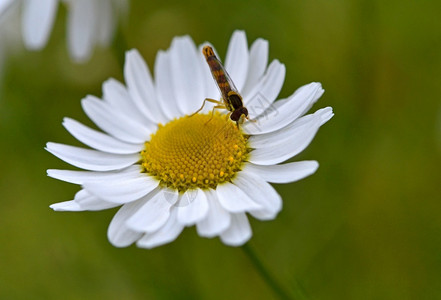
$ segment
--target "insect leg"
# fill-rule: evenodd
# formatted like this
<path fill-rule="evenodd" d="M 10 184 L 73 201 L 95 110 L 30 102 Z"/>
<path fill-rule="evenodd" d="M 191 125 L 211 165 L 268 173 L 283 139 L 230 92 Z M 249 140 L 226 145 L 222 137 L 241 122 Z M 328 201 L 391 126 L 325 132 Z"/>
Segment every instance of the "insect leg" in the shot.
<path fill-rule="evenodd" d="M 204 106 L 207 101 L 213 103 L 215 103 L 219 105 L 223 105 L 223 102 L 218 100 L 207 98 L 203 101 L 203 103 L 200 109 L 199 109 L 195 112 L 192 114 L 188 116 L 191 117 L 196 114 L 202 110 Z"/>
<path fill-rule="evenodd" d="M 257 119 L 251 119 L 247 116 L 245 117 L 248 121 L 252 122 L 257 123 Z"/>
<path fill-rule="evenodd" d="M 215 108 L 216 109 L 226 109 L 225 105 L 221 104 L 223 105 L 217 105 L 213 107 L 211 116 L 209 120 L 204 124 L 206 124 L 210 121 L 211 121 L 214 115 Z"/>

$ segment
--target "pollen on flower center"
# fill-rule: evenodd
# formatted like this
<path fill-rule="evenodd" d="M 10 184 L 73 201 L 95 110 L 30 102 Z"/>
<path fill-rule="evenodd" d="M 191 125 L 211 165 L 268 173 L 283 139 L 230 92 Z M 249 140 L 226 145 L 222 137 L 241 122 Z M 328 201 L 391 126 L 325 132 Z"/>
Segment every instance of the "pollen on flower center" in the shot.
<path fill-rule="evenodd" d="M 145 142 L 145 148 L 142 152 L 142 165 L 145 172 L 157 178 L 165 185 L 183 192 L 189 189 L 200 188 L 204 189 L 215 188 L 219 184 L 231 180 L 240 169 L 249 151 L 247 147 L 247 137 L 238 129 L 234 123 L 217 113 L 211 119 L 211 114 L 197 114 L 191 117 L 185 116 L 160 126 L 149 142 Z"/>

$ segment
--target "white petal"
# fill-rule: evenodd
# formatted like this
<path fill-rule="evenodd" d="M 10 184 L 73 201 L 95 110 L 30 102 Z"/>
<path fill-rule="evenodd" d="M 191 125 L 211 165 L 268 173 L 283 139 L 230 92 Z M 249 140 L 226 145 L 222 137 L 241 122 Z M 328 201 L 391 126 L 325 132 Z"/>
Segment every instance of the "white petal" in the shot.
<path fill-rule="evenodd" d="M 250 49 L 249 59 L 249 63 L 247 77 L 244 87 L 241 91 L 243 96 L 247 95 L 252 88 L 258 83 L 260 79 L 263 75 L 267 66 L 268 60 L 268 50 L 269 46 L 267 41 L 263 39 L 259 38 L 252 45 Z"/>
<path fill-rule="evenodd" d="M 11 7 L 12 7 L 12 2 L 13 4 L 14 0 L 0 0 L 0 16 Z M 16 1 L 15 3 L 17 3 Z"/>
<path fill-rule="evenodd" d="M 87 182 L 82 186 L 90 193 L 106 201 L 122 204 L 134 201 L 143 197 L 155 189 L 160 182 L 148 175 L 142 173 L 141 177 L 124 179 L 102 182 Z"/>
<path fill-rule="evenodd" d="M 163 115 L 156 97 L 156 93 L 152 78 L 148 68 L 145 62 L 137 50 L 132 49 L 126 53 L 126 61 L 124 67 L 124 75 L 129 92 L 137 107 L 148 119 L 156 123 L 167 121 L 164 115 Z"/>
<path fill-rule="evenodd" d="M 305 109 L 309 107 L 311 103 L 317 100 L 317 97 L 323 93 L 323 90 L 320 83 L 312 83 L 298 89 L 294 94 L 287 99 L 277 101 L 270 106 L 266 111 L 257 118 L 257 122 L 245 122 L 242 127 L 245 132 L 253 135 L 262 134 L 274 131 L 284 127 L 292 122 L 304 113 Z"/>
<path fill-rule="evenodd" d="M 53 178 L 67 182 L 78 184 L 83 184 L 86 182 L 96 182 L 112 180 L 124 178 L 136 178 L 140 176 L 145 176 L 141 174 L 142 170 L 141 165 L 132 165 L 125 169 L 114 171 L 103 172 L 81 171 L 63 170 L 51 169 L 47 170 L 47 175 Z"/>
<path fill-rule="evenodd" d="M 127 167 L 137 162 L 140 158 L 140 154 L 128 154 L 122 155 L 106 153 L 100 151 L 92 150 L 50 142 L 51 143 L 47 143 L 46 150 L 48 151 L 62 160 L 72 165 L 83 169 L 95 171 L 108 171 L 120 169 Z"/>
<path fill-rule="evenodd" d="M 97 22 L 96 15 L 98 10 L 96 1 L 84 0 L 69 0 L 67 4 L 69 5 L 68 12 L 68 46 L 73 59 L 78 62 L 84 62 L 90 58 L 94 44 Z"/>
<path fill-rule="evenodd" d="M 261 205 L 262 209 L 255 210 L 251 210 L 250 214 L 257 218 L 261 220 L 269 220 L 274 219 L 282 207 L 282 200 L 279 194 L 275 190 L 272 186 L 262 179 L 256 176 L 249 172 L 245 171 L 241 171 L 235 179 L 234 184 L 240 188 L 244 192 L 254 201 L 260 205 Z"/>
<path fill-rule="evenodd" d="M 296 120 L 287 126 L 283 128 L 273 132 L 260 135 L 251 136 L 249 141 L 251 148 L 261 148 L 270 146 L 274 146 L 278 144 L 285 144 L 291 141 L 298 141 L 298 136 L 301 135 L 311 127 L 317 126 L 321 126 L 323 124 L 322 119 L 323 121 L 322 115 L 324 114 L 328 117 L 330 108 L 325 108 L 317 111 L 313 114 L 306 115 Z M 332 115 L 332 108 L 331 113 Z"/>
<path fill-rule="evenodd" d="M 331 119 L 334 115 L 332 107 L 328 107 L 321 109 L 317 110 L 314 114 L 319 114 L 321 119 L 321 125 L 325 124 L 325 123 Z"/>
<path fill-rule="evenodd" d="M 162 51 L 158 51 L 155 61 L 155 82 L 156 86 L 157 100 L 165 116 L 170 120 L 174 118 L 182 115 L 177 104 L 179 100 L 174 93 L 175 88 L 173 84 L 170 53 Z"/>
<path fill-rule="evenodd" d="M 135 144 L 123 142 L 119 140 L 101 132 L 92 129 L 72 119 L 68 118 L 64 118 L 63 122 L 63 126 L 76 138 L 81 142 L 86 145 L 92 148 L 102 151 L 110 153 L 121 154 L 128 154 L 139 153 L 144 147 L 143 143 L 139 144 Z"/>
<path fill-rule="evenodd" d="M 126 223 L 127 219 L 131 217 L 145 202 L 141 201 L 136 201 L 123 205 L 115 215 L 112 220 L 109 226 L 108 231 L 108 238 L 111 243 L 116 247 L 126 247 L 138 240 L 144 234 L 134 231 L 127 227 Z"/>
<path fill-rule="evenodd" d="M 51 205 L 50 207 L 55 211 L 95 211 L 107 209 L 119 206 L 119 204 L 112 203 L 104 201 L 90 194 L 86 190 L 81 190 L 76 193 L 74 200 L 57 203 Z"/>
<path fill-rule="evenodd" d="M 58 0 L 41 0 L 37 1 L 33 0 L 25 0 L 24 5 L 22 31 L 25 45 L 28 49 L 35 50 L 43 48 L 46 44 L 53 25 L 58 5 Z"/>
<path fill-rule="evenodd" d="M 200 82 L 204 82 L 202 72 L 201 66 L 199 62 L 199 56 L 196 47 L 190 37 L 186 36 L 182 37 L 178 37 L 173 39 L 170 51 L 171 66 L 173 67 L 173 71 L 171 74 L 173 81 L 174 93 L 176 100 L 181 112 L 185 114 L 190 114 L 197 110 L 201 105 L 205 95 L 205 88 Z"/>
<path fill-rule="evenodd" d="M 147 126 L 150 124 L 142 124 L 121 114 L 116 111 L 105 102 L 98 99 L 98 98 L 92 96 L 88 96 L 82 100 L 82 107 L 91 120 L 104 131 L 121 140 L 131 143 L 143 143 L 150 139 L 150 134 L 154 132 L 155 128 L 152 126 Z"/>
<path fill-rule="evenodd" d="M 290 99 L 290 98 L 295 96 L 300 93 L 302 93 L 307 89 L 309 88 L 312 83 L 302 86 L 296 90 L 292 96 L 286 99 L 283 99 L 274 103 L 274 105 L 273 109 L 277 111 L 278 110 L 285 107 L 285 105 Z M 316 90 L 316 92 L 312 98 L 308 103 L 308 105 L 304 105 L 303 110 L 299 112 L 299 116 L 300 116 L 304 115 L 323 94 L 324 93 L 324 89 L 320 87 L 320 88 Z M 321 84 L 319 83 L 314 83 L 316 84 Z"/>
<path fill-rule="evenodd" d="M 319 117 L 315 117 L 309 122 L 303 126 L 296 127 L 297 130 L 291 132 L 290 138 L 283 136 L 283 142 L 270 143 L 264 144 L 262 143 L 256 144 L 260 147 L 252 151 L 251 150 L 249 161 L 256 164 L 263 165 L 268 165 L 277 164 L 286 160 L 296 155 L 305 149 L 310 143 L 312 141 L 320 126 L 321 121 Z M 256 147 L 251 143 L 250 141 L 251 147 Z M 268 137 L 269 140 L 272 137 Z"/>
<path fill-rule="evenodd" d="M 127 221 L 127 226 L 132 229 L 139 232 L 153 232 L 157 230 L 165 224 L 168 219 L 170 215 L 170 209 L 172 205 L 176 202 L 178 197 L 178 193 L 169 189 L 165 190 L 160 188 L 146 196 L 147 200 L 143 206 L 139 208 L 137 212 L 130 217 Z"/>
<path fill-rule="evenodd" d="M 303 109 L 300 111 L 296 111 L 296 115 L 298 112 L 298 117 L 295 118 L 297 118 L 304 115 L 312 106 L 323 94 L 324 93 L 324 89 L 322 88 L 320 83 L 312 83 L 302 86 L 296 90 L 292 96 L 293 98 L 299 96 L 306 91 L 311 88 L 311 85 L 317 84 L 319 85 L 311 99 L 307 101 L 307 105 L 303 105 L 299 108 Z M 277 112 L 277 110 L 289 108 L 289 105 L 286 103 L 289 102 L 291 97 L 287 98 L 289 99 L 285 99 L 275 102 L 274 104 L 274 108 Z"/>
<path fill-rule="evenodd" d="M 177 207 L 172 207 L 170 211 L 170 216 L 164 226 L 163 226 L 158 230 L 152 233 L 145 234 L 142 238 L 138 240 L 137 245 L 138 247 L 150 249 L 164 244 L 169 243 L 175 240 L 183 230 L 184 226 L 177 221 Z"/>
<path fill-rule="evenodd" d="M 293 162 L 280 165 L 257 165 L 250 163 L 243 169 L 260 177 L 264 180 L 268 182 L 277 183 L 287 183 L 297 181 L 306 177 L 314 173 L 317 169 L 319 165 L 316 161 L 301 161 L 297 162 Z"/>
<path fill-rule="evenodd" d="M 215 191 L 214 190 L 210 190 L 206 192 L 206 194 L 209 208 L 206 217 L 202 220 L 197 223 L 197 231 L 200 236 L 207 237 L 213 237 L 218 235 L 229 227 L 231 218 L 230 214 L 219 204 L 219 201 Z"/>
<path fill-rule="evenodd" d="M 98 198 L 90 193 L 83 189 L 78 192 L 75 196 L 74 201 L 77 202 L 82 210 L 94 211 L 107 209 L 119 206 L 120 204 L 111 203 Z"/>
<path fill-rule="evenodd" d="M 230 227 L 222 233 L 220 237 L 223 243 L 232 246 L 240 246 L 244 244 L 251 238 L 252 234 L 251 228 L 245 213 L 241 213 L 239 214 L 232 214 Z"/>
<path fill-rule="evenodd" d="M 107 102 L 115 109 L 120 113 L 124 114 L 125 116 L 133 119 L 140 123 L 151 123 L 139 110 L 136 106 L 133 99 L 128 92 L 125 86 L 120 82 L 112 78 L 111 78 L 104 82 L 103 87 L 103 99 Z"/>
<path fill-rule="evenodd" d="M 224 208 L 228 211 L 233 213 L 237 213 L 244 212 L 252 210 L 257 210 L 263 208 L 255 202 L 240 189 L 236 186 L 232 184 L 227 182 L 217 186 L 216 190 L 219 201 L 223 208 Z"/>
<path fill-rule="evenodd" d="M 276 164 L 284 161 L 296 155 L 305 149 L 312 140 L 321 125 L 322 125 L 333 116 L 332 109 L 328 107 L 328 108 L 321 109 L 312 114 L 305 116 L 295 121 L 284 128 L 277 131 L 261 135 L 252 136 L 249 140 L 251 148 L 257 148 L 251 152 L 251 157 L 249 161 L 257 164 L 264 165 Z"/>
<path fill-rule="evenodd" d="M 55 211 L 83 211 L 77 202 L 73 201 L 75 200 L 69 200 L 71 201 L 66 201 L 57 203 L 50 205 L 50 209 L 51 208 Z"/>
<path fill-rule="evenodd" d="M 190 195 L 192 195 L 190 200 L 187 205 L 182 206 L 178 206 L 178 221 L 182 224 L 188 226 L 192 225 L 204 219 L 208 212 L 208 205 L 207 198 L 205 194 L 202 190 L 198 189 L 196 193 L 190 193 L 186 192 L 183 197 Z"/>
<path fill-rule="evenodd" d="M 238 91 L 242 91 L 246 80 L 248 71 L 249 57 L 246 35 L 244 31 L 236 30 L 233 34 L 230 40 L 225 61 L 225 69 L 226 69 Z"/>
<path fill-rule="evenodd" d="M 309 111 L 309 110 L 317 101 L 324 93 L 325 90 L 322 88 L 321 88 L 317 90 L 312 99 L 309 103 L 300 114 L 300 116 L 304 115 L 305 113 Z M 305 86 L 300 88 L 295 92 L 298 93 L 299 93 L 303 87 L 304 89 L 305 87 Z"/>
<path fill-rule="evenodd" d="M 286 71 L 285 66 L 275 59 L 270 65 L 264 77 L 262 77 L 252 90 L 244 98 L 244 104 L 247 108 L 252 119 L 254 119 L 258 116 L 262 114 L 275 100 L 281 89 L 283 85 L 284 80 Z"/>

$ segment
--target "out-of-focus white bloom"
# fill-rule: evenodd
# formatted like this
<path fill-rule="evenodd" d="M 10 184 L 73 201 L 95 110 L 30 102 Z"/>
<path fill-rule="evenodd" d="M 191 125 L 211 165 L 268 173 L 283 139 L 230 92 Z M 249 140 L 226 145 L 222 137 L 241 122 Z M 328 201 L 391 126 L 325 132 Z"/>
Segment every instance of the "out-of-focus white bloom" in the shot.
<path fill-rule="evenodd" d="M 60 2 L 64 3 L 68 7 L 67 28 L 67 41 L 70 54 L 73 60 L 77 62 L 83 62 L 89 59 L 95 46 L 97 45 L 106 46 L 111 42 L 116 26 L 118 19 L 127 12 L 127 0 L 14 0 L 0 0 L 0 19 L 3 19 L 5 12 L 14 6 L 19 6 L 20 10 L 16 12 L 21 15 L 21 20 L 22 24 L 21 29 L 24 44 L 28 50 L 37 50 L 41 49 L 46 45 L 55 20 L 56 13 Z M 5 26 L 9 26 L 9 22 L 5 22 Z"/>
<path fill-rule="evenodd" d="M 31 50 L 37 50 L 43 48 L 47 43 L 55 18 L 58 6 L 58 0 L 23 0 L 22 7 L 22 33 L 24 42 L 26 47 Z"/>
<path fill-rule="evenodd" d="M 69 10 L 67 29 L 68 33 L 68 46 L 72 57 L 77 61 L 83 61 L 89 58 L 95 45 L 107 46 L 111 42 L 116 26 L 118 20 L 127 10 L 127 0 L 64 0 Z"/>

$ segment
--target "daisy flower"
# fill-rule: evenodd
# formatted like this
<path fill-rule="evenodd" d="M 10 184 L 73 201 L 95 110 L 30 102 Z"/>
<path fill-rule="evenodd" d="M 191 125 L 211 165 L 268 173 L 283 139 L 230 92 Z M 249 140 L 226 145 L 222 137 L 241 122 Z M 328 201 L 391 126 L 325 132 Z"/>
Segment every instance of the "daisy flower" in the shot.
<path fill-rule="evenodd" d="M 20 6 L 21 10 L 17 12 L 17 18 L 21 12 L 23 42 L 28 50 L 40 50 L 46 45 L 53 26 L 59 3 L 62 2 L 68 7 L 67 25 L 68 47 L 72 59 L 78 62 L 83 62 L 89 59 L 92 53 L 93 48 L 97 45 L 107 46 L 111 42 L 115 27 L 119 17 L 127 12 L 127 0 L 17 0 L 0 0 L 0 19 L 3 12 L 14 6 Z"/>
<path fill-rule="evenodd" d="M 47 170 L 50 177 L 80 185 L 81 189 L 72 200 L 54 204 L 50 207 L 57 211 L 75 211 L 100 210 L 121 206 L 108 227 L 108 237 L 113 246 L 124 247 L 135 243 L 139 247 L 150 248 L 171 242 L 176 239 L 185 227 L 195 225 L 199 235 L 203 237 L 219 237 L 226 245 L 239 246 L 248 241 L 252 234 L 247 214 L 261 220 L 273 220 L 282 208 L 282 199 L 269 183 L 287 183 L 301 179 L 315 172 L 318 166 L 317 161 L 305 161 L 280 164 L 301 152 L 311 141 L 321 125 L 334 116 L 330 107 L 319 110 L 312 114 L 304 115 L 323 93 L 320 83 L 311 83 L 301 87 L 287 98 L 275 101 L 284 82 L 285 68 L 277 59 L 268 64 L 268 41 L 259 38 L 248 48 L 245 32 L 235 31 L 230 41 L 225 61 L 225 67 L 240 92 L 254 122 L 247 121 L 238 128 L 236 124 L 218 112 L 212 116 L 208 104 L 201 113 L 188 117 L 200 107 L 205 98 L 219 98 L 219 93 L 202 53 L 188 36 L 174 38 L 168 51 L 160 51 L 156 58 L 153 79 L 147 65 L 136 50 L 127 51 L 124 72 L 126 86 L 112 78 L 103 84 L 103 97 L 86 96 L 81 103 L 86 114 L 102 131 L 95 130 L 69 118 L 64 119 L 63 126 L 76 138 L 91 149 L 77 147 L 55 143 L 47 143 L 47 150 L 71 165 L 86 170 Z"/>

